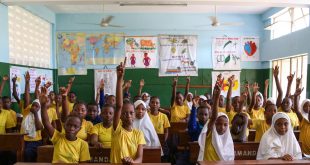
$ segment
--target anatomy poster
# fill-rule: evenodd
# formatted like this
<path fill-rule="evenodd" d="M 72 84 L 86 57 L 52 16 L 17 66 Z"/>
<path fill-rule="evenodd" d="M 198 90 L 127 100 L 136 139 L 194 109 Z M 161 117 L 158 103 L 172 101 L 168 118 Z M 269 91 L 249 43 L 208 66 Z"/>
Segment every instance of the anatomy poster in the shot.
<path fill-rule="evenodd" d="M 151 37 L 143 36 L 130 36 L 125 38 L 125 49 L 127 60 L 127 62 L 126 67 L 133 68 L 156 68 L 158 67 L 157 62 L 158 61 L 157 54 L 157 37 L 155 37 L 149 36 Z"/>
<path fill-rule="evenodd" d="M 212 48 L 212 53 L 213 69 L 216 70 L 240 70 L 240 43 L 240 38 L 238 37 L 217 37 L 213 39 Z"/>
<path fill-rule="evenodd" d="M 223 96 L 226 97 L 229 87 L 228 78 L 232 76 L 233 74 L 235 77 L 233 82 L 232 91 L 232 97 L 236 96 L 240 96 L 240 71 L 222 71 L 224 72 L 218 71 L 213 71 L 212 74 L 212 88 L 215 84 L 217 79 L 217 77 L 221 73 L 224 79 L 223 85 L 221 91 L 221 95 L 225 95 Z M 212 89 L 213 91 L 213 88 Z"/>
<path fill-rule="evenodd" d="M 104 80 L 104 93 L 107 94 L 107 93 L 111 95 L 115 95 L 116 87 L 116 69 L 102 69 L 98 70 L 95 70 L 94 75 L 95 80 L 94 83 L 95 91 L 95 95 L 96 97 L 96 93 L 102 79 Z"/>
<path fill-rule="evenodd" d="M 198 76 L 198 67 L 196 59 L 197 41 L 197 36 L 191 35 L 159 35 L 159 56 L 160 60 L 159 76 Z"/>
<path fill-rule="evenodd" d="M 259 50 L 259 37 L 242 37 L 241 42 L 242 43 L 241 48 L 242 55 L 241 57 L 242 61 L 259 61 L 260 57 Z"/>

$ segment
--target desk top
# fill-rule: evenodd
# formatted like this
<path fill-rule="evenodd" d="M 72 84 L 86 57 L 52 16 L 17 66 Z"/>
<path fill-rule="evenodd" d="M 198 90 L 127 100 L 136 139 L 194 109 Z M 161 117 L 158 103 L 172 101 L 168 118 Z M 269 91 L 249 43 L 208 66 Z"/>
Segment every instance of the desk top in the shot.
<path fill-rule="evenodd" d="M 18 162 L 14 165 L 67 165 L 69 164 L 61 163 L 54 163 L 56 164 L 48 163 L 28 163 L 22 162 Z M 134 164 L 137 165 L 172 165 L 169 163 L 137 163 L 139 164 Z M 98 164 L 103 165 L 112 165 L 109 163 L 81 163 L 78 165 L 100 165 Z M 116 165 L 123 165 L 121 164 L 113 164 Z"/>
<path fill-rule="evenodd" d="M 236 160 L 232 161 L 219 161 L 211 162 L 207 161 L 197 162 L 201 165 L 232 165 L 236 164 L 240 165 L 245 164 L 243 165 L 248 164 L 246 165 L 250 164 L 267 165 L 271 165 L 288 164 L 298 164 L 298 165 L 302 164 L 306 165 L 307 163 L 308 165 L 310 164 L 310 160 L 295 160 L 291 161 L 277 160 Z"/>

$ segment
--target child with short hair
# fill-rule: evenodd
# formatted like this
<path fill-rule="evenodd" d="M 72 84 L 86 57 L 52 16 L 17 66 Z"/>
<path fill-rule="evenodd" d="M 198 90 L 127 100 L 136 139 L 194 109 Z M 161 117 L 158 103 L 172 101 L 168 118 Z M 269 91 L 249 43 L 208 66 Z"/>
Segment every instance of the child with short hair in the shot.
<path fill-rule="evenodd" d="M 116 107 L 113 119 L 113 125 L 111 151 L 111 163 L 125 163 L 123 164 L 142 163 L 143 151 L 143 145 L 145 144 L 145 140 L 142 131 L 133 128 L 133 124 L 135 117 L 135 113 L 133 105 L 129 102 L 123 103 L 123 98 L 122 83 L 124 76 L 125 71 L 126 57 L 124 63 L 121 62 L 117 69 L 117 75 L 116 98 Z"/>
<path fill-rule="evenodd" d="M 85 118 L 86 120 L 91 122 L 93 125 L 94 123 L 94 125 L 102 122 L 102 118 L 97 114 L 99 113 L 98 104 L 94 102 L 90 102 L 92 103 L 88 103 L 87 106 L 87 114 Z"/>

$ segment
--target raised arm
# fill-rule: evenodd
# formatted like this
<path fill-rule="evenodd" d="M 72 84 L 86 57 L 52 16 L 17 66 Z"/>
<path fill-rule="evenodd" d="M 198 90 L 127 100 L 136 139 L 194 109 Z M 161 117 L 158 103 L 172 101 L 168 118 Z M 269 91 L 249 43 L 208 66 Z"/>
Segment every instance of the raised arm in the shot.
<path fill-rule="evenodd" d="M 125 57 L 124 64 L 122 61 L 118 67 L 117 65 L 117 76 L 116 93 L 116 108 L 114 113 L 113 122 L 113 128 L 115 131 L 119 123 L 122 111 L 123 103 L 123 95 L 122 84 L 125 72 L 125 66 L 127 57 L 126 59 Z"/>
<path fill-rule="evenodd" d="M 304 88 L 297 88 L 294 94 L 294 110 L 299 120 L 299 122 L 301 122 L 303 118 L 302 113 L 301 115 L 301 111 L 303 107 L 299 107 L 298 102 L 299 104 L 300 95 L 302 92 Z"/>
<path fill-rule="evenodd" d="M 35 98 L 38 99 L 39 99 L 40 93 L 39 89 L 40 87 L 41 81 L 41 77 L 40 76 L 36 78 L 35 81 Z"/>
<path fill-rule="evenodd" d="M 142 92 L 142 90 L 145 84 L 144 79 L 141 79 L 140 81 L 138 93 L 138 96 L 141 96 Z"/>
<path fill-rule="evenodd" d="M 190 84 L 190 78 L 189 75 L 186 79 L 186 86 L 184 96 L 185 100 L 186 99 L 189 92 Z"/>
<path fill-rule="evenodd" d="M 106 97 L 105 99 L 104 88 L 104 81 L 102 78 L 101 82 L 99 94 L 99 104 L 100 108 L 103 107 L 104 103 L 105 105 L 105 101 Z"/>
<path fill-rule="evenodd" d="M 282 88 L 278 77 L 279 73 L 279 66 L 275 66 L 275 68 L 273 68 L 273 73 L 275 80 L 278 93 L 277 101 L 276 102 L 276 106 L 279 107 L 280 107 L 282 102 L 283 94 Z"/>
<path fill-rule="evenodd" d="M 17 101 L 18 105 L 20 105 L 20 100 L 17 93 L 16 84 L 17 76 L 15 75 L 12 79 L 12 83 L 13 87 L 12 91 L 13 89 L 12 94 L 16 101 Z M 21 109 L 23 108 L 21 107 L 20 107 Z"/>
<path fill-rule="evenodd" d="M 264 97 L 263 107 L 267 106 L 266 105 L 266 104 L 268 97 L 268 93 L 269 79 L 266 79 L 264 84 L 265 84 L 264 88 L 263 99 Z"/>
<path fill-rule="evenodd" d="M 67 87 L 67 93 L 68 95 L 71 90 L 73 83 L 75 79 L 75 77 L 71 77 L 68 82 Z"/>
<path fill-rule="evenodd" d="M 248 112 L 251 113 L 252 113 L 252 108 L 253 110 L 255 103 L 256 105 L 256 96 L 258 92 L 259 86 L 257 85 L 259 84 L 255 82 L 253 85 L 253 91 L 252 100 L 250 106 L 248 108 Z"/>
<path fill-rule="evenodd" d="M 232 89 L 234 79 L 234 75 L 232 75 L 232 76 L 228 78 L 229 88 L 227 93 L 226 102 L 226 112 L 230 112 L 231 110 L 232 105 L 231 101 Z"/>
<path fill-rule="evenodd" d="M 213 102 L 214 100 L 212 107 L 212 112 L 209 123 L 208 124 L 208 129 L 207 133 L 208 135 L 211 130 L 212 130 L 217 118 L 218 114 L 218 107 L 219 99 L 221 91 L 222 84 L 220 82 L 216 82 L 216 83 L 213 90 Z"/>
<path fill-rule="evenodd" d="M 2 96 L 2 91 L 3 93 L 4 86 L 6 82 L 9 78 L 7 75 L 4 75 L 2 79 L 2 81 L 0 87 L 0 96 Z"/>
<path fill-rule="evenodd" d="M 251 100 L 252 98 L 251 97 L 250 86 L 248 82 L 245 84 L 245 89 L 248 94 L 247 101 L 247 105 L 250 105 L 251 104 Z"/>
<path fill-rule="evenodd" d="M 66 119 L 70 112 L 69 111 L 69 107 L 67 99 L 68 91 L 68 89 L 64 87 L 60 87 L 60 89 L 59 90 L 62 96 L 62 108 L 61 117 L 61 121 L 64 123 Z"/>
<path fill-rule="evenodd" d="M 303 75 L 302 77 L 302 74 L 300 78 L 296 78 L 296 86 L 295 90 L 296 90 L 301 87 L 301 82 Z"/>
<path fill-rule="evenodd" d="M 127 80 L 124 86 L 124 90 L 125 92 L 124 97 L 129 97 L 130 95 L 130 94 L 129 90 L 132 84 L 132 80 L 128 80 L 128 82 Z"/>
<path fill-rule="evenodd" d="M 176 88 L 178 80 L 178 77 L 176 77 L 173 79 L 172 88 L 172 92 L 171 103 L 171 107 L 172 107 L 175 101 L 176 97 Z"/>
<path fill-rule="evenodd" d="M 197 109 L 199 106 L 199 97 L 195 97 L 193 100 L 193 103 L 191 111 L 190 116 L 188 123 L 188 131 L 189 135 L 193 135 L 193 132 L 194 134 L 197 130 L 198 128 L 199 130 L 199 126 L 196 120 L 197 113 Z"/>
<path fill-rule="evenodd" d="M 55 110 L 56 108 L 56 113 L 58 120 L 54 121 L 56 122 L 56 128 L 60 133 L 62 131 L 61 118 L 61 114 L 59 110 L 60 108 L 61 103 L 62 105 L 62 100 L 58 100 L 56 97 L 55 101 L 56 105 Z"/>
<path fill-rule="evenodd" d="M 292 74 L 291 73 L 288 77 L 287 75 L 288 82 L 287 89 L 285 97 L 289 97 L 291 94 L 291 87 L 295 74 L 296 73 Z"/>
<path fill-rule="evenodd" d="M 30 103 L 30 75 L 28 71 L 27 71 L 24 77 L 25 77 L 25 85 L 24 100 L 24 108 L 26 108 Z"/>
<path fill-rule="evenodd" d="M 47 111 L 50 103 L 50 101 L 46 94 L 46 90 L 48 90 L 44 87 L 42 87 L 41 90 L 41 95 L 40 93 L 39 98 L 41 106 L 41 114 L 42 122 L 44 126 L 45 130 L 46 129 L 49 136 L 49 137 L 53 137 L 54 132 L 55 130 L 51 123 L 49 121 L 48 115 Z"/>

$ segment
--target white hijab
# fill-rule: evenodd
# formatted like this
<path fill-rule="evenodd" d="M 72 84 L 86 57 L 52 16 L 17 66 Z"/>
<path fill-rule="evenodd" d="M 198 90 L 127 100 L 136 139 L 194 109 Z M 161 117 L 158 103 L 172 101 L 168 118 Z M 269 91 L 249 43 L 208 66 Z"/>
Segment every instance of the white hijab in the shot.
<path fill-rule="evenodd" d="M 149 98 L 144 102 L 147 108 L 149 108 L 150 98 L 150 96 L 147 92 L 143 92 L 141 95 L 141 99 L 142 99 L 144 94 L 145 95 Z"/>
<path fill-rule="evenodd" d="M 264 98 L 261 92 L 257 92 L 256 96 L 258 96 L 262 99 L 261 100 L 258 104 L 260 107 L 263 106 L 264 100 Z"/>
<path fill-rule="evenodd" d="M 276 158 L 281 157 L 287 154 L 291 155 L 294 159 L 302 159 L 302 154 L 301 149 L 292 129 L 290 119 L 288 115 L 286 113 L 282 112 L 277 112 L 277 113 L 273 115 L 271 127 L 265 132 L 261 139 L 257 155 L 257 160 L 267 160 L 270 158 Z M 286 134 L 284 135 L 279 135 L 275 129 L 275 125 L 276 121 L 281 118 L 285 118 L 288 122 L 288 130 Z"/>
<path fill-rule="evenodd" d="M 136 118 L 133 123 L 133 127 L 140 130 L 144 133 L 144 137 L 146 141 L 146 146 L 161 146 L 158 136 L 152 123 L 149 117 L 147 112 L 146 111 L 142 119 L 138 119 Z M 137 106 L 142 104 L 144 107 L 145 109 L 146 107 L 145 103 L 141 100 L 138 100 L 134 103 L 134 107 L 137 108 Z"/>
<path fill-rule="evenodd" d="M 216 152 L 220 159 L 224 161 L 233 160 L 234 160 L 235 155 L 234 154 L 234 145 L 230 132 L 229 127 L 223 135 L 219 135 L 217 131 L 215 126 L 213 126 L 212 135 L 212 144 L 215 149 Z M 207 135 L 208 125 L 208 123 L 206 123 L 203 128 L 199 136 L 198 141 L 200 148 L 198 159 L 198 161 L 203 161 L 204 155 L 205 143 Z M 217 118 L 221 116 L 225 116 L 227 119 L 229 124 L 229 119 L 227 115 L 225 113 L 219 112 Z"/>
<path fill-rule="evenodd" d="M 21 126 L 23 131 L 22 133 L 26 133 L 30 138 L 35 138 L 36 136 L 36 132 L 35 121 L 34 114 L 30 112 L 24 119 Z M 40 107 L 38 113 L 37 111 L 39 119 L 41 122 L 41 106 L 39 100 L 40 99 L 35 99 L 32 103 L 32 104 L 34 103 L 38 103 Z"/>
<path fill-rule="evenodd" d="M 303 117 L 306 121 L 309 121 L 308 115 L 309 117 L 308 113 L 304 112 L 303 107 L 304 106 L 306 102 L 310 102 L 310 99 L 306 99 L 302 102 L 301 107 L 301 113 Z"/>
<path fill-rule="evenodd" d="M 193 101 L 192 103 L 192 99 L 191 101 L 187 101 L 188 108 L 189 107 L 191 109 L 192 109 Z M 193 98 L 193 94 L 190 92 L 189 91 L 188 95 L 192 95 Z M 185 99 L 187 100 L 187 98 Z"/>

